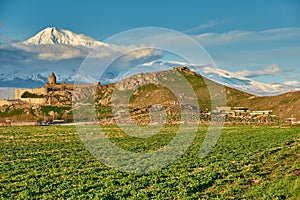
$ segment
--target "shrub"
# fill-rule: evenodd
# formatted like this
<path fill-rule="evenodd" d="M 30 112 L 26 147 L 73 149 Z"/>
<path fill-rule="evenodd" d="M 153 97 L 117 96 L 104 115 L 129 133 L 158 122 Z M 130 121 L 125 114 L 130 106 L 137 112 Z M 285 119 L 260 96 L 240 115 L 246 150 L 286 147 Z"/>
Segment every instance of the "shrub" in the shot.
<path fill-rule="evenodd" d="M 21 98 L 42 98 L 45 96 L 42 94 L 31 93 L 27 91 L 25 92 L 21 95 Z"/>

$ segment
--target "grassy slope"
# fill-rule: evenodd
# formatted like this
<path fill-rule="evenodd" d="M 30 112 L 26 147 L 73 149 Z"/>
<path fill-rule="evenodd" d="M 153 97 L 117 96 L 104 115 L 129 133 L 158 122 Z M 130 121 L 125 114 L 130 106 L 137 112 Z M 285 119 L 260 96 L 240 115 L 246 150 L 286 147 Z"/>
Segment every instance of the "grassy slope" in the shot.
<path fill-rule="evenodd" d="M 273 110 L 273 113 L 282 118 L 287 118 L 292 116 L 297 118 L 300 119 L 300 92 L 293 92 L 291 93 L 287 93 L 275 96 L 263 97 L 257 97 L 249 99 L 242 99 L 238 101 L 234 102 L 229 102 L 229 105 L 235 106 L 240 105 L 247 107 L 252 110 Z"/>
<path fill-rule="evenodd" d="M 226 93 L 226 101 L 227 105 L 232 107 L 237 106 L 242 106 L 247 107 L 251 110 L 273 110 L 273 113 L 281 118 L 287 118 L 292 116 L 300 119 L 300 92 L 295 92 L 283 94 L 275 96 L 271 96 L 259 97 L 243 92 L 233 88 L 225 87 Z M 199 103 L 201 111 L 207 111 L 211 110 L 211 101 L 210 94 L 208 90 L 207 85 L 211 85 L 213 89 L 215 89 L 214 93 L 216 94 L 220 91 L 222 91 L 222 86 L 209 80 L 204 78 L 197 74 L 183 71 L 181 72 L 190 83 L 194 90 L 198 98 Z M 135 97 L 134 100 L 136 100 L 134 106 L 153 105 L 153 103 L 166 101 L 166 99 L 174 99 L 174 95 L 169 92 L 166 88 L 159 87 L 154 90 L 153 86 L 145 87 L 143 88 L 143 92 L 139 92 Z"/>
<path fill-rule="evenodd" d="M 226 87 L 223 87 L 220 85 L 188 70 L 189 71 L 184 71 L 180 72 L 186 79 L 190 83 L 194 90 L 196 96 L 197 96 L 200 108 L 203 111 L 211 111 L 211 99 L 210 95 L 213 94 L 217 95 L 222 91 L 226 92 L 226 97 L 228 102 L 237 102 L 241 100 L 246 99 L 253 97 L 253 95 L 234 89 Z M 164 87 L 156 86 L 152 84 L 148 84 L 138 89 L 137 93 L 133 96 L 135 97 L 131 99 L 132 103 L 132 107 L 136 106 L 137 107 L 152 105 L 159 103 L 166 102 L 172 102 L 177 99 L 171 91 Z M 207 85 L 210 85 L 211 93 L 208 89 Z M 177 83 L 174 81 L 175 88 Z"/>

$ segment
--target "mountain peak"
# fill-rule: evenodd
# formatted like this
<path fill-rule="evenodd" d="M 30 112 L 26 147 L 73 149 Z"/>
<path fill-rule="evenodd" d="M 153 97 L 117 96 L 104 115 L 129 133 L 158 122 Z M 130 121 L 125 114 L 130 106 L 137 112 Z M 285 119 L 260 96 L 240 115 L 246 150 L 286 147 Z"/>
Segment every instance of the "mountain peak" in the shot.
<path fill-rule="evenodd" d="M 23 42 L 23 44 L 28 45 L 52 44 L 62 44 L 76 46 L 82 46 L 86 47 L 91 48 L 95 47 L 97 45 L 101 45 L 102 43 L 90 37 L 86 36 L 82 34 L 77 34 L 68 30 L 62 29 L 55 27 L 48 27 L 42 30 L 34 36 Z"/>

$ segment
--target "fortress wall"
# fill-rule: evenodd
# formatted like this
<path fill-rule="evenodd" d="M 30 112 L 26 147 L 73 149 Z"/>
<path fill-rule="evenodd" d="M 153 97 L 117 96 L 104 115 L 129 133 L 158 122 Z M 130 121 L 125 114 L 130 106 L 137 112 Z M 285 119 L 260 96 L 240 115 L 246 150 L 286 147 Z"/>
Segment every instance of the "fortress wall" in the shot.
<path fill-rule="evenodd" d="M 45 102 L 44 98 L 20 98 L 20 100 L 33 104 L 44 104 Z"/>
<path fill-rule="evenodd" d="M 7 120 L 9 121 L 2 121 L 4 122 L 1 121 L 0 123 L 0 127 L 13 126 L 36 126 L 39 124 L 35 121 L 13 121 Z"/>
<path fill-rule="evenodd" d="M 21 97 L 22 89 L 15 89 L 15 99 L 20 99 Z"/>
<path fill-rule="evenodd" d="M 35 126 L 39 124 L 35 121 L 27 121 L 29 122 L 25 121 L 15 121 L 17 122 L 14 121 L 10 123 L 10 126 Z"/>
<path fill-rule="evenodd" d="M 31 89 L 15 89 L 15 99 L 21 99 L 22 94 L 26 92 L 27 91 L 31 93 L 34 93 L 39 95 L 41 94 L 46 95 L 47 93 L 47 88 L 35 88 Z"/>
<path fill-rule="evenodd" d="M 68 89 L 72 90 L 74 85 L 72 84 L 68 84 L 65 83 L 61 84 L 49 85 L 47 86 L 51 89 L 60 90 Z"/>
<path fill-rule="evenodd" d="M 1 99 L 0 99 L 0 107 L 4 105 L 10 105 L 13 103 L 7 100 Z"/>

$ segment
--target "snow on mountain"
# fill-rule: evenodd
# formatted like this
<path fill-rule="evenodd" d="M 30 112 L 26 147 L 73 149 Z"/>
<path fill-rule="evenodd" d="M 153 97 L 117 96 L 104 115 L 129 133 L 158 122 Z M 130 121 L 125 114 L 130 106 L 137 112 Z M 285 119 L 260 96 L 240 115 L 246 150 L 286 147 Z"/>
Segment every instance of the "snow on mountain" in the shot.
<path fill-rule="evenodd" d="M 259 96 L 271 96 L 289 92 L 299 91 L 300 88 L 288 85 L 276 83 L 267 84 L 256 81 L 252 79 L 247 78 L 236 75 L 234 72 L 230 72 L 222 69 L 214 68 L 208 65 L 204 66 L 194 64 L 179 62 L 167 61 L 163 62 L 159 61 L 160 62 L 153 62 L 144 64 L 149 67 L 158 66 L 164 66 L 164 68 L 171 68 L 180 66 L 184 66 L 188 67 L 192 71 L 193 71 L 202 76 L 219 83 L 223 85 L 243 91 L 249 93 Z"/>
<path fill-rule="evenodd" d="M 271 96 L 289 92 L 299 91 L 300 89 L 300 88 L 295 87 L 287 85 L 276 83 L 267 84 L 259 82 L 249 78 L 243 77 L 237 75 L 233 72 L 231 72 L 224 70 L 215 68 L 207 67 L 199 68 L 199 66 L 195 72 L 196 72 L 203 76 L 216 81 L 218 80 L 217 76 L 221 77 L 222 82 L 218 82 L 226 86 L 240 90 L 249 93 L 259 96 Z"/>
<path fill-rule="evenodd" d="M 53 61 L 70 59 L 77 58 L 82 58 L 88 55 L 91 50 L 95 48 L 112 48 L 110 49 L 116 48 L 114 45 L 98 41 L 90 37 L 86 36 L 82 34 L 77 34 L 65 29 L 61 29 L 54 27 L 48 27 L 36 34 L 36 35 L 21 43 L 15 44 L 14 47 L 24 50 L 28 52 L 32 52 L 37 54 L 39 59 L 44 60 L 48 60 Z"/>
<path fill-rule="evenodd" d="M 88 55 L 90 58 L 101 59 L 105 59 L 112 56 L 116 57 L 116 55 L 122 55 L 122 53 L 132 51 L 132 53 L 128 55 L 128 60 L 156 57 L 159 50 L 143 49 L 145 50 L 133 51 L 137 48 L 133 45 L 125 46 L 119 46 L 112 44 L 101 42 L 89 37 L 82 34 L 77 34 L 70 31 L 53 27 L 49 27 L 41 31 L 34 36 L 25 41 L 21 43 L 14 44 L 13 46 L 19 50 L 23 50 L 28 53 L 29 52 L 40 60 L 53 61 L 57 61 L 84 58 Z"/>
<path fill-rule="evenodd" d="M 99 45 L 110 46 L 112 45 L 105 43 L 96 40 L 83 34 L 77 34 L 72 32 L 68 30 L 61 29 L 54 27 L 48 27 L 38 33 L 34 36 L 23 42 L 23 44 L 27 45 L 31 45 L 52 44 L 62 44 L 74 46 L 82 46 L 88 48 L 93 48 Z"/>

